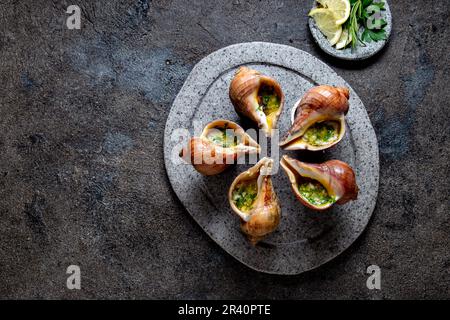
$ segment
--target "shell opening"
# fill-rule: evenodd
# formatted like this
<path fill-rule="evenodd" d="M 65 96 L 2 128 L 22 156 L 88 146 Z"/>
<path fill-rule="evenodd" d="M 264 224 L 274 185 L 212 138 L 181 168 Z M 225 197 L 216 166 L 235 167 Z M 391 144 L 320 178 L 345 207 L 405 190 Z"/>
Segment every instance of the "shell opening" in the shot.
<path fill-rule="evenodd" d="M 258 111 L 262 111 L 265 115 L 267 124 L 269 129 L 273 128 L 275 122 L 281 106 L 281 99 L 282 101 L 281 93 L 276 87 L 268 84 L 263 83 L 259 88 L 257 94 L 258 107 Z"/>
<path fill-rule="evenodd" d="M 209 129 L 206 134 L 206 138 L 215 144 L 220 146 L 224 148 L 228 148 L 235 147 L 241 143 L 242 143 L 242 137 L 236 133 L 234 129 L 230 129 L 226 127 L 214 127 Z"/>
<path fill-rule="evenodd" d="M 302 177 L 297 181 L 297 185 L 300 196 L 306 201 L 311 204 L 318 207 L 331 205 L 336 201 L 334 197 L 330 195 L 324 185 L 317 180 Z"/>
<path fill-rule="evenodd" d="M 318 114 L 314 118 L 314 120 L 302 130 L 281 142 L 284 149 L 289 150 L 295 150 L 306 149 L 315 151 L 316 150 L 321 150 L 332 146 L 338 143 L 342 139 L 345 134 L 345 120 L 344 115 L 336 119 L 328 119 L 322 115 Z"/>
<path fill-rule="evenodd" d="M 247 179 L 236 184 L 235 188 L 232 192 L 232 200 L 236 207 L 243 212 L 247 213 L 252 210 L 257 197 L 258 191 L 257 178 Z"/>
<path fill-rule="evenodd" d="M 244 221 L 248 221 L 251 217 L 251 213 L 258 201 L 264 180 L 266 176 L 270 175 L 272 170 L 273 160 L 266 158 L 262 158 L 258 164 L 241 174 L 241 179 L 239 179 L 232 187 L 230 198 L 236 208 L 240 211 L 239 214 Z"/>
<path fill-rule="evenodd" d="M 205 128 L 201 136 L 215 145 L 224 149 L 224 152 L 234 152 L 237 150 L 240 152 L 259 153 L 260 147 L 257 142 L 238 125 L 236 123 L 226 120 L 217 120 L 208 124 Z"/>
<path fill-rule="evenodd" d="M 281 165 L 288 175 L 295 193 L 304 201 L 317 208 L 327 208 L 336 202 L 336 198 L 321 181 L 315 178 L 316 174 L 306 172 L 305 169 L 295 167 L 295 165 L 290 163 L 284 156 L 281 161 Z M 302 175 L 299 171 L 303 172 Z"/>
<path fill-rule="evenodd" d="M 304 133 L 300 138 L 303 142 L 309 145 L 317 147 L 325 146 L 331 144 L 335 142 L 339 139 L 341 128 L 340 122 L 331 120 L 332 121 L 323 121 L 317 122 L 308 127 Z"/>

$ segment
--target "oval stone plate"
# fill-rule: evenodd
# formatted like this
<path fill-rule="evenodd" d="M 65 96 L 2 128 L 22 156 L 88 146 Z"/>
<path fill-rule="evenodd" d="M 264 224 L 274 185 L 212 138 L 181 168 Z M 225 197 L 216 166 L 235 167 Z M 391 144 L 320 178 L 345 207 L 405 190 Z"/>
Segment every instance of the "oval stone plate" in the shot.
<path fill-rule="evenodd" d="M 164 150 L 166 170 L 174 191 L 187 210 L 208 235 L 227 252 L 245 265 L 262 272 L 287 275 L 298 274 L 317 267 L 336 257 L 353 243 L 366 227 L 376 203 L 379 175 L 379 158 L 376 136 L 362 102 L 349 85 L 328 66 L 308 53 L 288 46 L 268 43 L 255 42 L 233 45 L 214 52 L 202 60 L 195 66 L 175 100 L 167 120 L 164 141 Z M 290 110 L 296 101 L 312 86 L 323 84 L 349 87 L 350 91 L 350 109 L 346 118 L 348 128 L 346 137 L 332 150 L 316 153 L 289 152 L 288 154 L 304 161 L 319 162 L 329 159 L 340 159 L 350 164 L 355 171 L 360 190 L 358 200 L 342 206 L 335 206 L 327 212 L 315 212 L 306 208 L 295 199 L 286 176 L 279 165 L 279 156 L 287 153 L 274 146 L 271 153 L 275 161 L 273 183 L 282 206 L 282 218 L 278 229 L 254 248 L 240 231 L 239 217 L 231 211 L 227 198 L 228 189 L 236 176 L 251 166 L 247 164 L 237 165 L 216 176 L 206 177 L 195 171 L 192 166 L 184 163 L 179 159 L 178 154 L 189 138 L 185 131 L 189 130 L 190 135 L 199 135 L 204 125 L 213 120 L 223 118 L 239 123 L 246 129 L 250 128 L 235 112 L 228 96 L 229 84 L 237 68 L 244 65 L 256 69 L 278 80 L 282 87 L 286 97 L 285 107 L 279 121 L 280 134 L 284 134 L 290 126 Z"/>
<path fill-rule="evenodd" d="M 384 0 L 385 4 L 385 10 L 381 12 L 381 17 L 386 20 L 387 24 L 385 28 L 387 39 L 381 41 L 366 43 L 365 46 L 358 44 L 352 51 L 351 45 L 344 49 L 338 50 L 333 46 L 331 46 L 327 39 L 317 27 L 317 26 L 313 18 L 309 18 L 309 27 L 315 41 L 322 50 L 334 57 L 345 60 L 364 60 L 376 54 L 385 46 L 389 39 L 392 28 L 392 17 L 388 3 L 386 0 Z M 316 7 L 316 2 L 315 0 L 312 8 Z"/>

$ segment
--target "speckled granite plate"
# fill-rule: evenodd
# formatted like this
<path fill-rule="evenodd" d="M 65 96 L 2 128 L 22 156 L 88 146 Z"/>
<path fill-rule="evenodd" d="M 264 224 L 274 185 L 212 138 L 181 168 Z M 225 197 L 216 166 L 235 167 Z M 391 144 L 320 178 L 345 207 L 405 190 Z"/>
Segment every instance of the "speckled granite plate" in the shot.
<path fill-rule="evenodd" d="M 318 46 L 324 51 L 328 54 L 334 57 L 346 60 L 363 60 L 368 58 L 374 55 L 380 51 L 386 44 L 389 40 L 392 28 L 392 17 L 388 3 L 386 0 L 384 0 L 386 10 L 382 11 L 382 16 L 387 22 L 385 29 L 386 31 L 387 39 L 382 41 L 367 43 L 366 46 L 359 45 L 353 50 L 349 47 L 338 51 L 335 47 L 331 46 L 326 38 L 322 33 L 317 27 L 313 18 L 309 18 L 309 27 L 313 37 Z M 312 8 L 316 7 L 317 1 L 314 0 Z"/>
<path fill-rule="evenodd" d="M 258 271 L 276 274 L 298 274 L 317 267 L 336 257 L 353 243 L 366 227 L 375 206 L 378 191 L 379 163 L 377 140 L 363 103 L 346 82 L 324 63 L 307 53 L 289 46 L 267 43 L 254 42 L 234 45 L 216 51 L 199 62 L 192 71 L 174 102 L 167 121 L 164 140 L 165 163 L 168 176 L 175 192 L 188 211 L 209 236 L 231 255 L 246 265 Z M 280 169 L 273 177 L 274 184 L 282 205 L 282 219 L 278 230 L 256 247 L 252 246 L 240 231 L 238 218 L 230 209 L 227 198 L 227 191 L 235 177 L 250 166 L 238 165 L 217 176 L 205 177 L 199 174 L 189 165 L 173 161 L 187 139 L 176 135 L 177 129 L 186 128 L 193 134 L 193 123 L 200 120 L 202 126 L 217 118 L 226 118 L 244 125 L 235 112 L 228 97 L 229 84 L 236 69 L 244 64 L 277 79 L 283 88 L 286 98 L 286 105 L 278 123 L 282 134 L 290 127 L 290 108 L 311 87 L 318 84 L 325 84 L 347 86 L 351 89 L 350 108 L 347 118 L 347 136 L 332 150 L 315 154 L 288 153 L 306 161 L 322 161 L 333 158 L 348 162 L 355 170 L 360 191 L 358 200 L 342 206 L 336 206 L 326 213 L 319 213 L 308 210 L 297 201 L 292 193 L 285 173 Z"/>

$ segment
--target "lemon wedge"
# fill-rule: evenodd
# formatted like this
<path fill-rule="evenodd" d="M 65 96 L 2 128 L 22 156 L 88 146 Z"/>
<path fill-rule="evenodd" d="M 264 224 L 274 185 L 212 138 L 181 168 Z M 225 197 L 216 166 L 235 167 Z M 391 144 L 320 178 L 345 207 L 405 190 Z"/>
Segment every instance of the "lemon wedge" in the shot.
<path fill-rule="evenodd" d="M 336 24 L 340 25 L 346 22 L 350 15 L 351 8 L 350 1 L 348 0 L 320 0 L 319 3 L 326 8 L 332 10 L 336 17 Z"/>
<path fill-rule="evenodd" d="M 342 32 L 340 37 L 337 43 L 336 44 L 336 49 L 340 50 L 341 49 L 345 48 L 348 44 L 349 43 L 348 38 L 349 38 L 349 34 L 347 29 L 344 29 Z"/>
<path fill-rule="evenodd" d="M 330 43 L 330 45 L 334 45 L 338 42 L 342 32 L 342 27 L 336 23 L 336 17 L 333 11 L 329 9 L 323 8 L 316 8 L 309 11 L 309 16 L 314 19 L 319 29 L 327 38 Z"/>

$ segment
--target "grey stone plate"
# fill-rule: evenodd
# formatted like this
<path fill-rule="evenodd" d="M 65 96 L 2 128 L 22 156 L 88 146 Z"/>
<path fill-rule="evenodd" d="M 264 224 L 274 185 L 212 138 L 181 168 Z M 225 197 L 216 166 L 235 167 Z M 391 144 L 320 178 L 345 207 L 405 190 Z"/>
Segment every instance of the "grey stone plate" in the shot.
<path fill-rule="evenodd" d="M 374 55 L 380 51 L 386 44 L 389 39 L 391 33 L 392 27 L 392 17 L 388 3 L 386 0 L 384 0 L 386 10 L 382 12 L 382 17 L 386 20 L 387 24 L 385 28 L 386 32 L 387 38 L 386 40 L 368 43 L 364 46 L 358 44 L 356 48 L 353 51 L 350 47 L 340 50 L 338 50 L 334 47 L 330 45 L 327 39 L 317 27 L 313 18 L 309 18 L 309 27 L 313 37 L 315 41 L 321 49 L 331 56 L 342 59 L 347 60 L 363 60 L 368 58 Z M 313 7 L 315 7 L 317 2 L 315 0 Z"/>
<path fill-rule="evenodd" d="M 366 227 L 375 206 L 378 191 L 379 163 L 377 140 L 363 103 L 346 82 L 324 63 L 307 53 L 289 46 L 267 43 L 256 42 L 233 45 L 216 51 L 199 62 L 192 71 L 174 102 L 167 121 L 164 140 L 165 163 L 168 176 L 175 192 L 190 214 L 212 239 L 236 259 L 255 270 L 276 274 L 298 274 L 317 267 L 334 258 L 350 246 Z M 350 109 L 347 118 L 347 135 L 333 150 L 312 154 L 288 153 L 300 159 L 311 161 L 322 161 L 333 158 L 348 162 L 355 171 L 360 189 L 358 200 L 342 206 L 337 206 L 326 212 L 318 213 L 307 209 L 296 200 L 290 189 L 287 177 L 281 169 L 272 178 L 282 206 L 282 219 L 278 230 L 254 248 L 240 231 L 238 218 L 230 209 L 227 198 L 228 189 L 236 176 L 251 166 L 238 165 L 216 176 L 205 177 L 196 172 L 192 167 L 178 160 L 177 154 L 187 140 L 180 129 L 187 129 L 194 135 L 194 123 L 200 123 L 198 130 L 212 120 L 223 118 L 235 121 L 247 128 L 235 113 L 228 96 L 229 83 L 236 69 L 243 64 L 276 78 L 280 83 L 286 96 L 285 108 L 279 120 L 279 127 L 282 134 L 290 127 L 290 108 L 312 86 L 320 84 L 347 86 L 351 90 Z M 277 166 L 275 170 L 279 169 L 279 159 L 274 159 Z"/>

